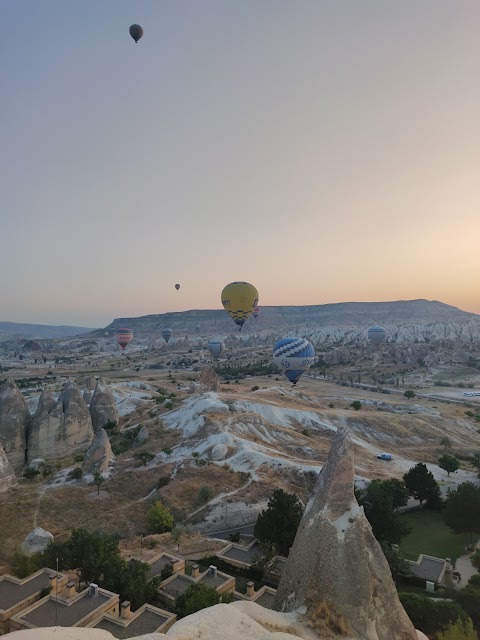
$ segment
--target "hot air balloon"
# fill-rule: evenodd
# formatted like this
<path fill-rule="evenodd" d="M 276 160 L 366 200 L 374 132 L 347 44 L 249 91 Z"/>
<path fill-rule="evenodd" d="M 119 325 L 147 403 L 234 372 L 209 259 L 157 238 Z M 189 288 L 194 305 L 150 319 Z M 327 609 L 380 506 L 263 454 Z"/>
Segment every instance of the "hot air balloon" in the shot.
<path fill-rule="evenodd" d="M 255 319 L 256 321 L 260 313 L 260 309 L 257 305 L 254 310 L 252 315 Z"/>
<path fill-rule="evenodd" d="M 134 39 L 135 43 L 138 43 L 138 40 L 142 38 L 143 34 L 143 29 L 140 25 L 136 24 L 132 24 L 129 29 L 129 32 L 132 38 Z"/>
<path fill-rule="evenodd" d="M 130 329 L 126 328 L 119 328 L 115 330 L 114 335 L 116 339 L 122 350 L 125 350 L 126 346 L 133 340 L 133 333 Z"/>
<path fill-rule="evenodd" d="M 161 329 L 161 334 L 167 344 L 170 339 L 173 333 L 173 331 L 171 328 L 165 327 Z"/>
<path fill-rule="evenodd" d="M 175 289 L 178 291 L 180 288 L 180 284 L 175 284 Z"/>
<path fill-rule="evenodd" d="M 225 349 L 225 344 L 219 339 L 213 338 L 208 341 L 208 349 L 214 358 L 219 358 Z"/>
<path fill-rule="evenodd" d="M 234 321 L 241 329 L 244 323 L 253 312 L 258 303 L 258 290 L 252 285 L 245 282 L 234 282 L 227 285 L 223 290 L 221 296 L 222 303 L 226 311 Z"/>
<path fill-rule="evenodd" d="M 273 349 L 273 361 L 283 372 L 287 379 L 295 385 L 302 374 L 314 363 L 315 353 L 314 348 L 308 340 L 301 338 L 291 337 L 287 337 L 276 342 Z"/>
<path fill-rule="evenodd" d="M 377 325 L 372 325 L 374 326 L 369 327 L 367 332 L 368 338 L 373 344 L 378 345 L 384 342 L 386 338 L 386 332 L 385 328 Z"/>

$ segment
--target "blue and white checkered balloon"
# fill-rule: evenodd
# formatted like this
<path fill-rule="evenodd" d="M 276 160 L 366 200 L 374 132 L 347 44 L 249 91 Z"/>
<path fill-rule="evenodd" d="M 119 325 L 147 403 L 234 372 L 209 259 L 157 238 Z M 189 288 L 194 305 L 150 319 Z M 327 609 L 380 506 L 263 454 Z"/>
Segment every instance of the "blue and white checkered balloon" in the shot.
<path fill-rule="evenodd" d="M 302 338 L 290 337 L 279 340 L 275 345 L 273 351 L 273 362 L 281 369 L 288 380 L 295 384 L 303 373 L 314 363 L 315 353 L 313 346 L 308 340 Z"/>

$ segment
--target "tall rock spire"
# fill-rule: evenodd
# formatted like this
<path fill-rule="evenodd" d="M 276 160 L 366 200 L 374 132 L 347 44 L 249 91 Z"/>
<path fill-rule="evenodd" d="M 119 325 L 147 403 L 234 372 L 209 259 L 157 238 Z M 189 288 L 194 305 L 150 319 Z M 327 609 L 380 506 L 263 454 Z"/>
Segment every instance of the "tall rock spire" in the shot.
<path fill-rule="evenodd" d="M 304 513 L 277 592 L 275 609 L 282 611 L 306 610 L 307 623 L 322 637 L 352 636 L 367 640 L 417 640 L 417 634 L 399 600 L 387 562 L 366 518 L 354 495 L 354 460 L 352 443 L 347 429 L 339 429 L 334 441 L 325 466 L 319 476 L 314 493 Z"/>

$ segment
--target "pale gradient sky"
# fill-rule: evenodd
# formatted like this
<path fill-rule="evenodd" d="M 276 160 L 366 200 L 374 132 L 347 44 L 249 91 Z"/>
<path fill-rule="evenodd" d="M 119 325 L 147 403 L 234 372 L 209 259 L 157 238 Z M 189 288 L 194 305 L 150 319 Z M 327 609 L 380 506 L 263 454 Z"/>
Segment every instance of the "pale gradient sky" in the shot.
<path fill-rule="evenodd" d="M 0 0 L 2 35 L 0 42 L 0 320 L 102 326 L 116 317 L 198 308 L 221 308 L 220 291 L 232 280 L 248 280 L 258 287 L 261 305 L 429 298 L 480 313 L 480 1 L 469 0 Z M 127 32 L 133 21 L 142 25 L 146 34 L 136 46 Z"/>

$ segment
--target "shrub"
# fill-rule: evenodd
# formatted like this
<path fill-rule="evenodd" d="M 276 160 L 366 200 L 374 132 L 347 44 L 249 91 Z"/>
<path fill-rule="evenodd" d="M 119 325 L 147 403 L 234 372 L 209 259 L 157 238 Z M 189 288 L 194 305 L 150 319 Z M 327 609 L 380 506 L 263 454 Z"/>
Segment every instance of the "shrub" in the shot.
<path fill-rule="evenodd" d="M 357 401 L 353 401 L 350 406 L 356 411 L 360 410 L 362 406 L 362 404 L 360 401 L 356 400 Z"/>
<path fill-rule="evenodd" d="M 200 504 L 207 503 L 213 496 L 213 491 L 211 487 L 204 485 L 199 489 L 198 493 L 197 500 Z"/>
<path fill-rule="evenodd" d="M 409 399 L 411 399 L 415 397 L 416 395 L 414 391 L 412 390 L 407 390 L 404 392 L 404 396 Z"/>
<path fill-rule="evenodd" d="M 167 485 L 170 481 L 170 476 L 160 476 L 160 477 L 157 482 L 156 488 L 159 489 Z"/>
<path fill-rule="evenodd" d="M 169 530 L 173 527 L 174 519 L 168 508 L 160 502 L 158 501 L 153 504 L 148 513 L 148 519 L 151 530 L 157 533 L 162 533 Z"/>
<path fill-rule="evenodd" d="M 258 385 L 254 385 L 251 389 L 251 391 L 255 391 L 259 390 L 259 386 Z"/>

